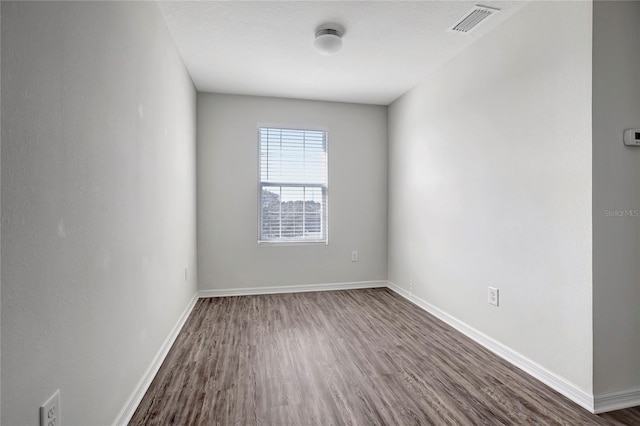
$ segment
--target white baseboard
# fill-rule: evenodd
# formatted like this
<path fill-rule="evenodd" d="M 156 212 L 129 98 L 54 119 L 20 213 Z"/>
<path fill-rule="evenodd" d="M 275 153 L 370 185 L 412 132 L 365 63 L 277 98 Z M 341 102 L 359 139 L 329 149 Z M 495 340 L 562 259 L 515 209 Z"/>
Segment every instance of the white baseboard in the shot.
<path fill-rule="evenodd" d="M 334 283 L 322 284 L 297 285 L 285 286 L 259 287 L 232 289 L 222 289 L 200 290 L 197 295 L 201 298 L 235 296 L 249 295 L 272 294 L 286 293 L 307 292 L 357 289 L 372 288 L 387 287 L 387 281 L 363 281 L 359 282 Z"/>
<path fill-rule="evenodd" d="M 640 405 L 640 387 L 638 388 L 634 388 L 624 391 L 620 391 L 606 394 L 596 395 L 594 399 L 594 410 L 597 414 L 616 410 L 628 408 Z"/>
<path fill-rule="evenodd" d="M 113 424 L 119 426 L 128 424 L 149 387 L 173 344 L 181 330 L 198 299 L 197 292 L 191 300 L 188 305 L 180 316 L 177 322 L 165 340 L 148 368 L 116 418 Z"/>
<path fill-rule="evenodd" d="M 589 411 L 594 413 L 594 400 L 593 396 L 577 387 L 577 386 L 517 352 L 477 330 L 391 282 L 388 282 L 388 287 L 395 292 L 429 313 L 446 323 L 494 353 L 571 400 Z M 635 395 L 636 401 L 640 396 L 640 392 Z"/>

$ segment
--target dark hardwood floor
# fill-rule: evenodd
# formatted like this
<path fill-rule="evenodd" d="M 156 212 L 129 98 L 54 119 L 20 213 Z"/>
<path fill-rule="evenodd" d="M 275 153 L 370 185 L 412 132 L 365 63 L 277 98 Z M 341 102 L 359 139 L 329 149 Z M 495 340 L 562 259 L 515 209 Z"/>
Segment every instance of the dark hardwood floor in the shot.
<path fill-rule="evenodd" d="M 131 421 L 131 425 L 381 425 L 640 425 L 640 408 L 628 409 L 597 416 L 588 412 L 389 290 L 377 289 L 213 298 L 199 300 Z"/>

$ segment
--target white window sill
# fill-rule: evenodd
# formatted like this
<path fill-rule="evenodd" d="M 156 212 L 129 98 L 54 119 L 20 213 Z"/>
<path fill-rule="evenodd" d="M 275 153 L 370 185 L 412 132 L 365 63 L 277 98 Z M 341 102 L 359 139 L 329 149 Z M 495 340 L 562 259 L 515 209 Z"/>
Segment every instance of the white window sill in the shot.
<path fill-rule="evenodd" d="M 329 243 L 326 241 L 258 241 L 258 247 L 278 247 L 301 246 L 311 246 L 322 245 L 326 245 Z"/>

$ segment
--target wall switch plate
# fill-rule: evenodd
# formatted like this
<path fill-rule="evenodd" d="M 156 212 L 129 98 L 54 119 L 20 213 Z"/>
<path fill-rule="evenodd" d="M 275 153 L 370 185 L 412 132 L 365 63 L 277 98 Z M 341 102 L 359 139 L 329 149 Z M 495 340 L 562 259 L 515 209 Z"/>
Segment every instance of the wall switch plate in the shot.
<path fill-rule="evenodd" d="M 359 259 L 358 251 L 357 250 L 353 250 L 355 251 L 352 251 L 351 260 L 353 262 L 357 262 Z"/>
<path fill-rule="evenodd" d="M 40 408 L 40 426 L 60 426 L 60 407 L 60 390 L 58 389 Z"/>
<path fill-rule="evenodd" d="M 489 287 L 488 290 L 488 303 L 495 306 L 499 306 L 499 289 L 493 287 Z"/>

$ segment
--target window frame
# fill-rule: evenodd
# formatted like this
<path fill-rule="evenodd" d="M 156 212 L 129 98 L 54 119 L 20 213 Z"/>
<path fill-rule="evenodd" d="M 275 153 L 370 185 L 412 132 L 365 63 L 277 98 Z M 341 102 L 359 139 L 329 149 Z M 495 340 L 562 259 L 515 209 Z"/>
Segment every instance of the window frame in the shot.
<path fill-rule="evenodd" d="M 305 128 L 276 125 L 268 125 L 260 124 L 257 128 L 257 161 L 258 165 L 257 172 L 258 176 L 257 183 L 257 215 L 258 246 L 297 246 L 320 245 L 328 245 L 329 241 L 329 217 L 328 213 L 329 197 L 329 131 L 325 128 L 319 127 L 303 127 Z M 324 133 L 325 155 L 325 166 L 326 182 L 324 185 L 320 184 L 292 182 L 263 183 L 262 178 L 261 149 L 261 129 L 285 130 L 303 132 L 320 132 Z M 321 225 L 324 229 L 323 235 L 323 239 L 306 240 L 301 238 L 294 238 L 262 239 L 263 234 L 262 229 L 262 195 L 263 187 L 270 187 L 286 187 L 321 188 L 323 201 L 323 210 L 321 216 Z"/>

